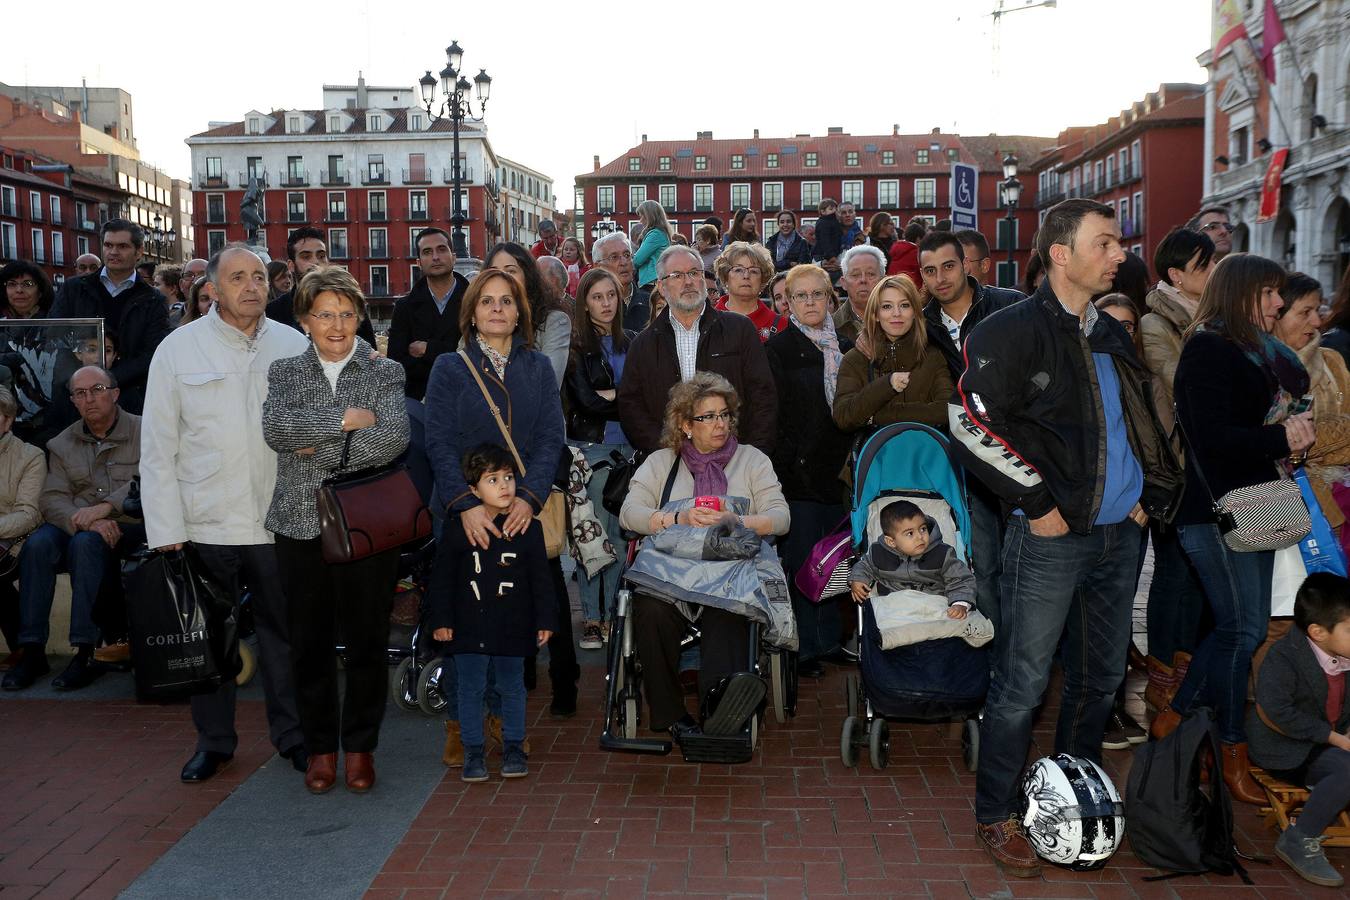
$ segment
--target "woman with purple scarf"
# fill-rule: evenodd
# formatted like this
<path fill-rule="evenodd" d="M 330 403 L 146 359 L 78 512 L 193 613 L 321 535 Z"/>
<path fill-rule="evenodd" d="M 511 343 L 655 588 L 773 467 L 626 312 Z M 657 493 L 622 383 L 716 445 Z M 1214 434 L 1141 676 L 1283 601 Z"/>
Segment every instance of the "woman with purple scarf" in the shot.
<path fill-rule="evenodd" d="M 665 412 L 661 449 L 649 456 L 633 476 L 619 519 L 625 529 L 644 535 L 654 534 L 676 524 L 707 528 L 731 519 L 761 535 L 784 535 L 789 529 L 789 508 L 769 457 L 752 446 L 739 444 L 735 434 L 739 401 L 733 386 L 720 374 L 701 372 L 671 388 Z M 670 730 L 678 737 L 700 727 L 687 710 L 679 680 L 680 644 L 688 622 L 680 610 L 666 602 L 638 595 L 633 602 L 633 624 L 653 730 Z M 749 619 L 706 606 L 701 610 L 702 663 L 699 675 L 700 700 L 725 676 L 748 671 Z M 662 511 L 668 500 L 696 499 L 694 506 L 676 513 Z M 748 510 L 741 516 L 729 510 L 728 497 L 748 499 Z"/>

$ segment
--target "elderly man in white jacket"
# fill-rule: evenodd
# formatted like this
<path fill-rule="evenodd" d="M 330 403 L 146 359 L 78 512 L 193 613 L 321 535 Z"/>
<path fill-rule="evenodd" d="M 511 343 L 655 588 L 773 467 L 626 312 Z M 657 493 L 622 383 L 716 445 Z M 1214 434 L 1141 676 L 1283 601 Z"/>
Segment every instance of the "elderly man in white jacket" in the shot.
<path fill-rule="evenodd" d="M 241 580 L 250 586 L 271 742 L 300 772 L 308 762 L 299 725 L 289 651 L 287 602 L 280 588 L 272 535 L 263 526 L 275 485 L 278 458 L 262 439 L 262 410 L 268 388 L 268 370 L 272 361 L 301 354 L 308 345 L 300 331 L 266 320 L 267 274 L 262 260 L 248 249 L 232 246 L 214 255 L 206 272 L 215 289 L 217 304 L 206 316 L 174 331 L 160 344 L 151 362 L 142 427 L 142 498 L 148 545 L 158 549 L 177 549 L 191 541 L 205 565 L 236 588 Z M 203 782 L 231 761 L 238 741 L 234 726 L 235 686 L 232 680 L 211 694 L 193 696 L 191 706 L 198 737 L 197 751 L 181 771 L 183 782 Z"/>

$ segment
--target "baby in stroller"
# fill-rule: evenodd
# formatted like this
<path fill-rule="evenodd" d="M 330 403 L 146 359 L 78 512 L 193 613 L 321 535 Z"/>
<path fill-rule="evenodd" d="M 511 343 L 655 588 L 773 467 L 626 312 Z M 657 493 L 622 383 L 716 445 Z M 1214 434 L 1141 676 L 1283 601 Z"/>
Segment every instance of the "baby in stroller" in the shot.
<path fill-rule="evenodd" d="M 849 582 L 853 598 L 860 604 L 867 601 L 874 586 L 881 595 L 904 590 L 916 590 L 943 597 L 948 601 L 947 617 L 963 620 L 974 606 L 976 585 L 973 573 L 958 557 L 954 548 L 943 542 L 935 520 L 910 501 L 896 500 L 885 506 L 879 515 L 882 534 L 852 567 Z"/>

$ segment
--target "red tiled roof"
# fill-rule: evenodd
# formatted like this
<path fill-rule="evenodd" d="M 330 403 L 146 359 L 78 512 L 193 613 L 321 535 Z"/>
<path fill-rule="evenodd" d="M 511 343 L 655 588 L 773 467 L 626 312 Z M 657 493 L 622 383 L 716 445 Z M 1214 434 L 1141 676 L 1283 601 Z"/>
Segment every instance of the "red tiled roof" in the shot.
<path fill-rule="evenodd" d="M 450 133 L 453 127 L 449 118 L 442 118 L 423 131 L 410 132 L 407 123 L 407 113 L 415 111 L 407 108 L 370 107 L 366 108 L 344 108 L 340 110 L 352 118 L 352 124 L 341 133 L 346 134 L 366 134 L 366 111 L 379 111 L 391 116 L 390 126 L 379 133 Z M 274 119 L 274 124 L 260 134 L 247 134 L 245 121 L 233 122 L 195 134 L 190 137 L 294 137 L 299 135 L 286 132 L 286 114 L 297 110 L 274 110 L 266 115 Z M 327 135 L 327 109 L 298 110 L 313 120 L 310 128 L 300 135 Z M 461 122 L 461 132 L 478 130 L 473 122 Z"/>
<path fill-rule="evenodd" d="M 1150 127 L 1183 124 L 1203 124 L 1205 115 L 1203 89 L 1200 85 L 1164 85 L 1160 91 L 1171 90 L 1179 95 L 1174 98 L 1164 98 L 1164 104 L 1123 125 L 1118 115 L 1109 121 L 1091 126 L 1075 126 L 1061 132 L 1055 144 L 1030 161 L 1033 169 L 1039 170 L 1053 163 L 1074 160 L 1090 154 L 1098 148 L 1121 138 L 1132 139 L 1137 133 Z"/>

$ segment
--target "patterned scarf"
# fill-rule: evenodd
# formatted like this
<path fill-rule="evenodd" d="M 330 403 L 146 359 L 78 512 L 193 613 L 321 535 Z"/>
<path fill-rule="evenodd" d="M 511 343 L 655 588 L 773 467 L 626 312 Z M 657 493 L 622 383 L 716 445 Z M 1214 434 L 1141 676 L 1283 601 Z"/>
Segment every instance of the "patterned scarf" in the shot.
<path fill-rule="evenodd" d="M 806 327 L 795 315 L 790 316 L 790 320 L 822 353 L 824 358 L 823 379 L 825 396 L 829 407 L 833 408 L 839 370 L 842 356 L 832 317 L 827 314 L 819 328 Z"/>
<path fill-rule="evenodd" d="M 480 334 L 475 333 L 478 347 L 483 354 L 489 361 L 499 378 L 504 381 L 508 357 L 499 353 L 484 341 Z"/>
<path fill-rule="evenodd" d="M 1310 391 L 1311 381 L 1309 374 L 1295 351 L 1267 332 L 1259 332 L 1260 345 L 1256 348 L 1241 347 L 1245 357 L 1276 382 L 1276 392 L 1270 408 L 1265 418 L 1265 424 L 1273 424 L 1281 422 L 1288 418 L 1295 406 Z M 1217 319 L 1197 326 L 1196 331 L 1217 333 L 1226 337 L 1228 332 L 1223 320 Z"/>
<path fill-rule="evenodd" d="M 690 440 L 684 441 L 680 449 L 680 456 L 694 477 L 694 496 L 717 495 L 725 495 L 728 488 L 728 482 L 724 469 L 735 454 L 738 444 L 736 437 L 732 434 L 723 447 L 709 453 L 702 453 L 696 450 Z"/>

